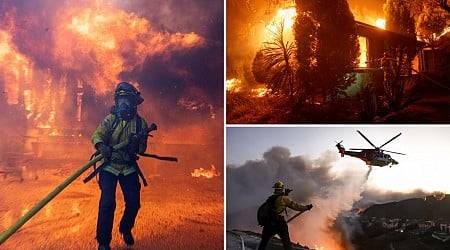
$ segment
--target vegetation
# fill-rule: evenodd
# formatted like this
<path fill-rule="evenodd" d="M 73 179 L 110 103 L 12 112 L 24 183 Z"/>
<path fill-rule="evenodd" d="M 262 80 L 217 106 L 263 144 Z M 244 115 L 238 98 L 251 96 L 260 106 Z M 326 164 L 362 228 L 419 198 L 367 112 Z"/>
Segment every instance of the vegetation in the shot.
<path fill-rule="evenodd" d="M 294 43 L 287 41 L 286 43 L 283 36 L 284 30 L 284 22 L 282 21 L 276 25 L 276 30 L 269 30 L 272 34 L 273 40 L 263 43 L 263 47 L 256 55 L 253 64 L 253 73 L 258 81 L 262 83 L 267 83 L 267 88 L 271 90 L 272 93 L 277 94 L 282 94 L 290 97 L 290 100 L 293 101 L 300 88 L 297 83 L 296 74 L 296 63 L 294 59 L 295 47 Z"/>
<path fill-rule="evenodd" d="M 345 90 L 355 81 L 354 67 L 358 64 L 357 59 L 359 51 L 354 19 L 346 0 L 340 0 L 323 3 L 324 1 L 296 0 L 296 19 L 293 27 L 294 33 L 294 43 L 287 42 L 282 32 L 287 28 L 281 22 L 273 32 L 272 39 L 268 41 L 256 52 L 249 53 L 240 71 L 232 71 L 227 59 L 227 76 L 242 80 L 241 92 L 227 92 L 227 123 L 298 123 L 385 122 L 448 122 L 448 98 L 441 89 L 449 89 L 450 75 L 450 65 L 445 55 L 450 55 L 450 33 L 444 34 L 444 27 L 450 26 L 450 12 L 446 11 L 442 4 L 434 0 L 388 0 L 384 6 L 387 29 L 403 35 L 399 36 L 393 34 L 390 38 L 387 57 L 391 68 L 389 74 L 385 71 L 369 72 L 373 81 L 382 84 L 370 87 L 370 81 L 363 80 L 365 84 L 355 98 L 341 98 L 346 96 Z M 422 47 L 429 45 L 436 49 L 431 60 L 427 50 L 426 59 L 427 72 L 412 77 L 412 61 Z M 272 91 L 262 96 L 256 96 L 253 92 L 257 83 Z M 426 43 L 416 43 L 416 32 Z M 249 41 L 243 38 L 242 43 Z"/>
<path fill-rule="evenodd" d="M 313 96 L 320 91 L 326 102 L 336 103 L 340 95 L 344 95 L 344 90 L 355 80 L 349 74 L 355 65 L 359 50 L 354 19 L 346 0 L 331 1 L 324 5 L 320 1 L 298 0 L 296 2 L 298 16 L 294 26 L 297 48 L 297 60 L 299 61 L 300 69 L 298 73 L 300 81 L 304 81 L 303 85 L 308 86 L 308 95 Z"/>

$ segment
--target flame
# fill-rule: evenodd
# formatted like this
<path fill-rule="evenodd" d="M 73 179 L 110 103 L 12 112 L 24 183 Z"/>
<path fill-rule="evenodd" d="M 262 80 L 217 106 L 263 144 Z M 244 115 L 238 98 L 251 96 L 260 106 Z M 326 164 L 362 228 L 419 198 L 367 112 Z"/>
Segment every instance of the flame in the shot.
<path fill-rule="evenodd" d="M 264 87 L 260 87 L 262 88 L 256 88 L 251 90 L 252 93 L 257 97 L 262 97 L 266 95 L 268 91 L 268 89 Z"/>
<path fill-rule="evenodd" d="M 242 81 L 236 78 L 234 78 L 226 80 L 226 90 L 230 92 L 239 92 L 241 91 L 241 87 L 239 86 L 242 82 Z"/>
<path fill-rule="evenodd" d="M 282 8 L 278 10 L 276 14 L 269 22 L 264 31 L 264 40 L 270 40 L 272 37 L 274 32 L 276 32 L 280 23 L 284 23 L 284 27 L 283 36 L 286 42 L 287 41 L 292 41 L 294 40 L 293 29 L 293 25 L 295 21 L 295 19 L 297 15 L 295 7 L 290 7 L 292 8 Z"/>
<path fill-rule="evenodd" d="M 367 38 L 365 37 L 360 37 L 362 36 L 358 37 L 359 47 L 360 45 L 360 51 L 359 62 L 358 66 L 361 67 L 367 67 Z"/>
<path fill-rule="evenodd" d="M 215 177 L 216 177 L 220 176 L 220 172 L 218 172 L 216 171 L 216 167 L 212 164 L 211 163 L 211 168 L 210 170 L 202 169 L 204 168 L 194 169 L 194 172 L 192 173 L 191 174 L 192 177 L 204 177 L 208 179 Z"/>
<path fill-rule="evenodd" d="M 7 103 L 10 105 L 19 103 L 19 86 L 22 82 L 29 83 L 32 75 L 31 69 L 32 65 L 31 61 L 24 55 L 19 52 L 17 48 L 12 42 L 12 37 L 9 31 L 3 30 L 0 29 L 0 75 L 3 76 L 3 81 L 6 83 L 4 92 L 7 94 Z"/>
<path fill-rule="evenodd" d="M 381 18 L 377 18 L 379 19 L 376 19 L 375 26 L 376 26 L 382 29 L 385 29 L 386 25 L 386 20 Z"/>
<path fill-rule="evenodd" d="M 43 24 L 37 22 L 38 18 L 27 19 L 26 26 L 16 24 L 16 19 L 21 20 L 12 5 L 0 19 L 1 26 L 0 31 L 0 78 L 3 82 L 1 90 L 4 94 L 8 105 L 19 105 L 24 111 L 30 125 L 43 129 L 55 128 L 57 121 L 68 111 L 65 105 L 65 98 L 76 100 L 75 104 L 68 102 L 76 108 L 73 121 L 82 122 L 82 114 L 83 84 L 89 84 L 97 94 L 103 94 L 110 93 L 120 79 L 121 73 L 135 70 L 143 65 L 147 57 L 195 47 L 202 47 L 206 45 L 206 40 L 195 33 L 173 33 L 157 31 L 147 19 L 140 17 L 136 14 L 127 12 L 114 6 L 111 2 L 94 0 L 75 5 L 67 5 L 63 8 L 59 9 L 54 23 L 49 26 L 42 35 L 42 40 L 34 41 L 28 40 L 16 34 L 26 34 L 30 28 L 42 27 Z M 68 85 L 78 87 L 78 91 L 71 96 L 67 95 Z M 44 45 L 47 38 L 52 41 L 52 46 Z"/>

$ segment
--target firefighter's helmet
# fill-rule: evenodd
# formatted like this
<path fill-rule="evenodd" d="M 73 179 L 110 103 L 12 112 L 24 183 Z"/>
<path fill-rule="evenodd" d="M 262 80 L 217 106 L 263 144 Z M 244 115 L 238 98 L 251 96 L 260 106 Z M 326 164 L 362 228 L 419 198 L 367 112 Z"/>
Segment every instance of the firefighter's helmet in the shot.
<path fill-rule="evenodd" d="M 283 189 L 284 187 L 284 183 L 282 181 L 279 181 L 275 182 L 272 188 L 277 189 Z"/>
<path fill-rule="evenodd" d="M 144 100 L 140 95 L 140 93 L 134 86 L 127 82 L 120 82 L 116 87 L 114 95 L 115 100 L 120 97 L 125 97 L 123 96 L 131 97 L 131 98 L 133 102 L 133 106 L 136 106 L 142 103 Z"/>

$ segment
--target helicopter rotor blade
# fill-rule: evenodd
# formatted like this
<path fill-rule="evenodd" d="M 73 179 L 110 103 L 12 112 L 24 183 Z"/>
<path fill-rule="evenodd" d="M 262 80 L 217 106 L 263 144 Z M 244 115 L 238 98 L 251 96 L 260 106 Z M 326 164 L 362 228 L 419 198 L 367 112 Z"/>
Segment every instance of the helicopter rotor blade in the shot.
<path fill-rule="evenodd" d="M 395 136 L 391 139 L 385 143 L 381 146 L 378 148 L 381 148 L 395 139 L 402 134 L 400 132 L 399 134 Z"/>
<path fill-rule="evenodd" d="M 342 140 L 339 142 L 333 141 L 337 144 L 339 144 L 343 142 L 343 140 Z"/>
<path fill-rule="evenodd" d="M 355 148 L 351 148 L 348 150 L 375 150 L 373 149 L 369 149 Z"/>
<path fill-rule="evenodd" d="M 362 131 L 361 133 L 358 129 L 357 132 L 371 145 L 376 149 L 380 149 L 374 145 L 371 141 L 362 134 Z"/>
<path fill-rule="evenodd" d="M 394 153 L 395 154 L 405 155 L 407 154 L 392 151 L 386 150 L 381 150 L 384 152 Z"/>

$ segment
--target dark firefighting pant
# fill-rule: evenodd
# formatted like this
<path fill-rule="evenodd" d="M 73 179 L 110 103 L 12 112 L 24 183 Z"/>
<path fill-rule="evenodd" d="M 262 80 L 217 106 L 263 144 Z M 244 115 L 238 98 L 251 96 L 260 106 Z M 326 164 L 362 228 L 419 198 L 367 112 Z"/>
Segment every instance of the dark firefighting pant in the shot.
<path fill-rule="evenodd" d="M 259 245 L 258 250 L 264 250 L 266 247 L 271 238 L 277 233 L 280 238 L 282 242 L 284 250 L 292 250 L 292 249 L 288 228 L 288 226 L 284 218 L 279 220 L 275 223 L 272 223 L 263 227 L 262 235 L 262 239 Z"/>
<path fill-rule="evenodd" d="M 101 191 L 99 206 L 97 225 L 97 233 L 96 238 L 99 244 L 107 245 L 111 242 L 114 217 L 114 213 L 116 206 L 116 188 L 118 181 L 122 190 L 125 202 L 125 210 L 119 225 L 119 231 L 123 233 L 130 233 L 134 225 L 137 214 L 140 207 L 140 190 L 141 186 L 137 171 L 126 176 L 122 174 L 116 176 L 113 174 L 106 171 L 100 171 L 99 176 L 99 183 Z"/>

